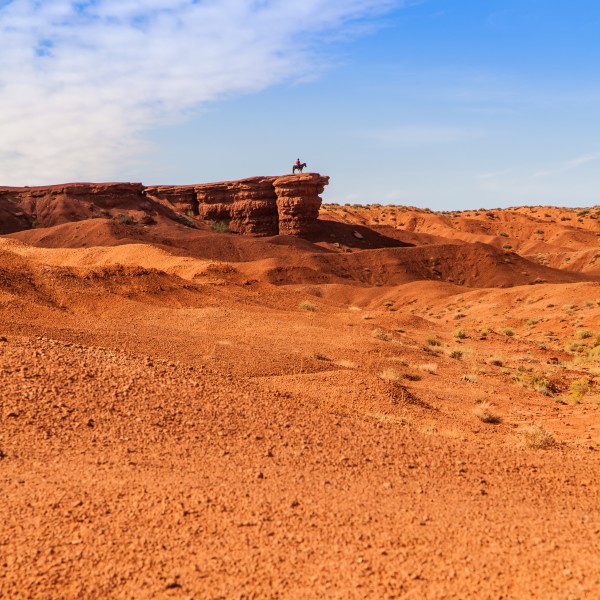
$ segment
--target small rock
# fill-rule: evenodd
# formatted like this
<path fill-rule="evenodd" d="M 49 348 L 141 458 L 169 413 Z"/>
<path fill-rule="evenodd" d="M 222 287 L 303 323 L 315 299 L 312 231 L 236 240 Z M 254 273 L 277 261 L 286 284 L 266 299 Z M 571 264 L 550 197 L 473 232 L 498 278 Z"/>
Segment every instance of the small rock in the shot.
<path fill-rule="evenodd" d="M 363 239 L 363 235 L 356 231 L 354 231 L 353 234 L 354 237 L 358 239 Z"/>

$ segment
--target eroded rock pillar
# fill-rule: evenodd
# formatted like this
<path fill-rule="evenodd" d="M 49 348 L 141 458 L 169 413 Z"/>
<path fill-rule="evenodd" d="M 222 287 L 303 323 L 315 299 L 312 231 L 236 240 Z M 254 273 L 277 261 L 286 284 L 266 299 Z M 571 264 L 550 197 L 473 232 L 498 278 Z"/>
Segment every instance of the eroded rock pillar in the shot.
<path fill-rule="evenodd" d="M 276 178 L 273 183 L 277 197 L 277 205 L 279 221 L 279 234 L 299 235 L 311 233 L 315 229 L 322 200 L 320 196 L 329 181 L 329 177 L 314 173 L 305 173 L 307 174 L 289 175 Z"/>

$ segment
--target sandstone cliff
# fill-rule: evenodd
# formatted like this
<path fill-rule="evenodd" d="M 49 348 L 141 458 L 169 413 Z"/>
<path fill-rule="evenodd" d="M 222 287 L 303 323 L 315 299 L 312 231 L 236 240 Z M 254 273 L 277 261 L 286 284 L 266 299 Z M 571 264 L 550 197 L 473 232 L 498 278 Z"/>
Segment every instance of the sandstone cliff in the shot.
<path fill-rule="evenodd" d="M 235 233 L 263 236 L 282 234 L 300 235 L 311 232 L 316 222 L 321 202 L 320 196 L 330 178 L 314 173 L 296 175 L 261 177 L 215 183 L 180 186 L 144 186 L 140 183 L 77 183 L 40 187 L 0 187 L 0 235 L 39 226 L 48 227 L 67 222 L 95 218 L 114 218 L 121 214 L 133 215 L 136 221 L 149 222 L 158 215 L 192 224 L 202 221 L 224 223 Z"/>

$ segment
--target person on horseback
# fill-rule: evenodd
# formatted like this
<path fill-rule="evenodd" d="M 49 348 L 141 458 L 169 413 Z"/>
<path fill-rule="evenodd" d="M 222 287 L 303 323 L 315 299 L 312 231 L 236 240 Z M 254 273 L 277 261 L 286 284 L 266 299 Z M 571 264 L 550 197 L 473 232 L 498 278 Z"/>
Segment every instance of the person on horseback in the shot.
<path fill-rule="evenodd" d="M 301 163 L 299 158 L 298 158 L 292 168 L 292 173 L 295 173 L 297 169 L 300 173 L 302 173 L 304 168 L 307 166 L 306 163 Z"/>

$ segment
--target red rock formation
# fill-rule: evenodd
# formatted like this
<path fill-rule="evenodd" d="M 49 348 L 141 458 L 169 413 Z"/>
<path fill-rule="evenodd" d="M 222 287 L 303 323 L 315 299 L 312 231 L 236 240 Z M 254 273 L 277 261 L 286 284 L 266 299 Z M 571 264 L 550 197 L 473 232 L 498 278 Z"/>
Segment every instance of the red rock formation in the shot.
<path fill-rule="evenodd" d="M 273 183 L 277 197 L 277 202 L 279 222 L 279 234 L 299 235 L 310 233 L 314 230 L 321 204 L 320 194 L 324 191 L 324 187 L 328 184 L 329 178 L 313 173 L 307 173 L 298 175 L 289 175 L 277 178 Z"/>
<path fill-rule="evenodd" d="M 12 188 L 0 187 L 0 235 L 38 226 L 48 227 L 67 222 L 101 217 L 110 218 L 126 211 L 154 215 L 158 214 L 175 219 L 185 216 L 205 221 L 225 222 L 232 232 L 260 236 L 282 233 L 296 235 L 310 232 L 317 219 L 323 190 L 329 179 L 318 174 L 308 173 L 279 177 L 255 177 L 236 181 L 180 186 L 144 186 L 139 183 L 80 183 L 38 187 Z"/>
<path fill-rule="evenodd" d="M 177 210 L 200 218 L 205 221 L 226 222 L 232 232 L 255 235 L 274 235 L 278 233 L 277 201 L 273 184 L 274 177 L 255 177 L 242 180 L 184 186 L 162 186 L 146 187 L 145 192 L 148 197 L 160 201 L 167 201 Z"/>
<path fill-rule="evenodd" d="M 0 188 L 0 207 L 17 206 L 25 217 L 28 227 L 13 228 L 13 232 L 33 226 L 48 227 L 64 223 L 92 218 L 112 216 L 111 211 L 132 209 L 139 210 L 150 208 L 142 193 L 144 187 L 139 183 L 75 183 L 41 187 L 9 188 L 4 187 Z M 10 233 L 3 222 L 0 226 L 0 233 Z"/>

